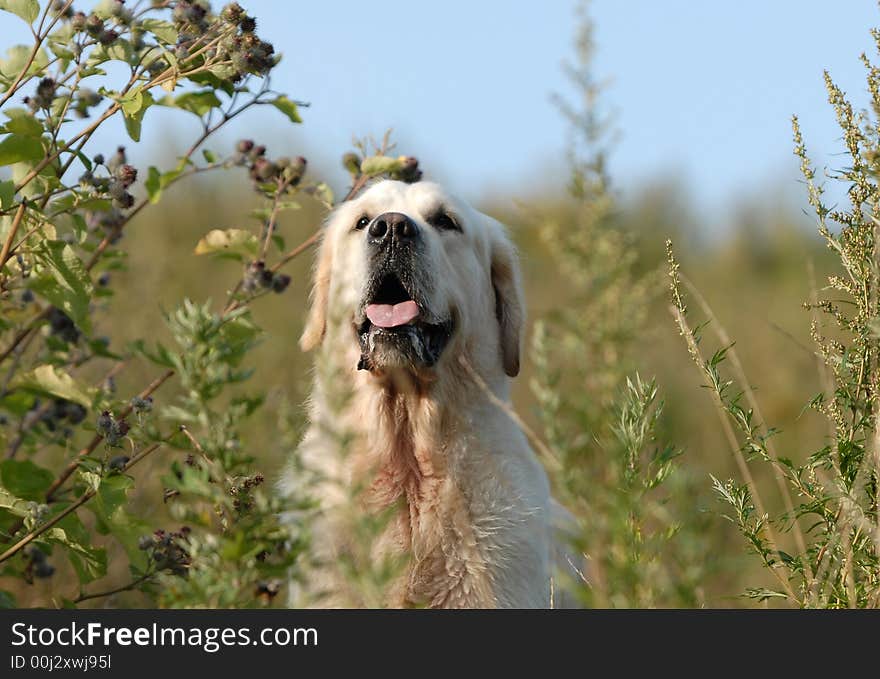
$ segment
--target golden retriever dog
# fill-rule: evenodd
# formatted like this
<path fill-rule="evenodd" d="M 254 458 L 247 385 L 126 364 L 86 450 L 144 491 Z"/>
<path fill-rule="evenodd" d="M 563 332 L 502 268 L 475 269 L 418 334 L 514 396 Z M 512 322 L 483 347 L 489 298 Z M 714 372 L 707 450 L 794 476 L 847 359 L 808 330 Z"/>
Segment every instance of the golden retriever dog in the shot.
<path fill-rule="evenodd" d="M 374 547 L 376 555 L 401 554 L 409 563 L 383 605 L 445 608 L 550 607 L 554 563 L 561 553 L 553 531 L 559 509 L 551 500 L 547 476 L 519 427 L 499 404 L 509 402 L 510 380 L 519 373 L 525 311 L 517 255 L 502 225 L 429 182 L 380 181 L 336 209 L 328 219 L 317 256 L 312 300 L 301 342 L 304 351 L 321 347 L 309 408 L 310 424 L 301 444 L 302 464 L 319 471 L 323 480 L 317 487 L 323 516 L 313 531 L 317 549 L 330 564 L 345 546 L 346 537 L 333 518 L 335 507 L 352 502 L 350 490 L 358 483 L 363 512 L 391 509 L 391 517 Z M 327 592 L 341 586 L 326 567 L 313 569 L 311 588 Z M 347 453 L 342 456 L 339 431 L 350 433 Z M 291 471 L 281 486 L 296 488 L 295 473 Z M 320 368 L 328 362 L 339 367 L 335 372 Z M 349 398 L 338 398 L 341 389 L 350 391 Z"/>

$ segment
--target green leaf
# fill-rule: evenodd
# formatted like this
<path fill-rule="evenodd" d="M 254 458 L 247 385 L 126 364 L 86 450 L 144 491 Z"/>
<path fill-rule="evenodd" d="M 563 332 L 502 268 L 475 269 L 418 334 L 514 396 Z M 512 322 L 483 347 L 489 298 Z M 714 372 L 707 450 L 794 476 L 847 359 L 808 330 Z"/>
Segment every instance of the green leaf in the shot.
<path fill-rule="evenodd" d="M 187 80 L 194 82 L 200 85 L 204 85 L 216 90 L 223 90 L 227 95 L 232 96 L 235 91 L 235 85 L 227 79 L 223 79 L 211 72 L 198 72 L 187 76 Z"/>
<path fill-rule="evenodd" d="M 150 166 L 148 170 L 148 175 L 144 185 L 148 195 L 149 201 L 154 204 L 159 201 L 161 194 L 160 171 L 154 166 Z"/>
<path fill-rule="evenodd" d="M 222 104 L 212 89 L 195 92 L 188 92 L 180 95 L 168 103 L 170 98 L 166 97 L 163 103 L 191 112 L 200 117 L 204 115 L 214 108 L 219 108 Z"/>
<path fill-rule="evenodd" d="M 0 61 L 0 80 L 6 81 L 10 85 L 19 75 L 28 63 L 31 56 L 32 48 L 26 45 L 16 45 L 7 49 L 6 58 Z M 28 67 L 25 75 L 32 75 L 41 71 L 48 65 L 49 61 L 48 55 L 45 50 L 41 49 L 37 51 L 33 60 Z"/>
<path fill-rule="evenodd" d="M 329 185 L 324 182 L 321 182 L 315 186 L 313 195 L 325 205 L 329 208 L 332 208 L 335 203 L 335 199 L 334 194 Z"/>
<path fill-rule="evenodd" d="M 127 498 L 128 491 L 133 487 L 134 483 L 130 477 L 120 474 L 119 474 L 102 479 L 98 494 L 95 499 L 96 505 L 104 516 L 108 517 L 114 514 L 125 505 Z"/>
<path fill-rule="evenodd" d="M 30 512 L 32 502 L 27 501 L 17 497 L 0 485 L 0 509 L 3 509 L 19 517 L 26 517 Z"/>
<path fill-rule="evenodd" d="M 141 126 L 144 115 L 147 109 L 155 102 L 150 92 L 138 89 L 131 93 L 121 101 L 123 114 L 126 130 L 132 140 L 136 142 L 140 140 Z"/>
<path fill-rule="evenodd" d="M 230 229 L 224 230 L 216 229 L 207 233 L 197 244 L 195 250 L 195 255 L 224 253 L 248 256 L 255 256 L 259 246 L 258 238 L 249 231 L 240 229 Z"/>
<path fill-rule="evenodd" d="M 302 123 L 302 120 L 299 115 L 297 105 L 283 94 L 270 102 L 273 106 L 286 115 L 291 122 L 296 123 Z"/>
<path fill-rule="evenodd" d="M 130 344 L 131 350 L 142 355 L 157 365 L 169 368 L 178 368 L 173 359 L 173 355 L 162 343 L 157 343 L 156 351 L 154 352 L 147 348 L 146 343 L 142 340 L 136 340 Z"/>
<path fill-rule="evenodd" d="M 29 24 L 33 23 L 39 15 L 40 10 L 38 0 L 0 0 L 0 10 L 10 12 L 20 17 Z"/>
<path fill-rule="evenodd" d="M 160 201 L 162 190 L 169 185 L 182 174 L 185 168 L 182 164 L 181 166 L 162 174 L 156 167 L 152 166 L 148 169 L 148 174 L 145 185 L 150 202 L 154 204 Z"/>
<path fill-rule="evenodd" d="M 12 108 L 3 112 L 10 119 L 3 127 L 4 132 L 32 137 L 40 137 L 43 133 L 44 129 L 42 124 L 35 116 L 25 109 L 21 108 Z"/>
<path fill-rule="evenodd" d="M 93 67 L 111 60 L 117 60 L 128 64 L 134 67 L 138 62 L 138 57 L 130 41 L 124 38 L 120 37 L 111 44 L 107 45 L 98 45 L 89 53 L 89 57 L 86 63 L 88 66 Z"/>
<path fill-rule="evenodd" d="M 48 42 L 49 50 L 63 61 L 72 61 L 76 58 L 71 47 L 73 43 L 76 32 L 70 23 L 64 23 L 59 28 L 49 35 L 47 42 Z M 66 70 L 68 65 L 61 64 L 62 70 Z"/>
<path fill-rule="evenodd" d="M 11 207 L 14 201 L 15 186 L 15 182 L 11 180 L 0 181 L 0 208 L 5 210 Z"/>
<path fill-rule="evenodd" d="M 90 408 L 96 391 L 90 387 L 85 387 L 76 383 L 69 375 L 60 368 L 47 364 L 39 366 L 32 371 L 19 375 L 12 381 L 11 386 L 63 399 L 77 403 L 86 408 Z"/>
<path fill-rule="evenodd" d="M 788 598 L 788 595 L 782 592 L 777 591 L 765 588 L 747 588 L 743 596 L 761 601 L 765 601 L 774 598 L 780 598 L 784 599 Z"/>
<path fill-rule="evenodd" d="M 89 534 L 76 514 L 72 513 L 60 521 L 57 526 L 50 529 L 42 535 L 47 541 L 59 544 L 67 548 L 67 555 L 78 576 L 81 584 L 86 584 L 106 575 L 107 569 L 107 556 L 105 548 L 91 547 Z"/>
<path fill-rule="evenodd" d="M 8 459 L 0 463 L 0 482 L 11 493 L 23 499 L 38 502 L 42 502 L 47 490 L 54 480 L 54 475 L 48 470 L 39 466 L 28 460 L 20 460 Z"/>
<path fill-rule="evenodd" d="M 205 148 L 202 152 L 203 157 L 207 163 L 214 163 L 217 161 L 217 157 L 215 153 Z"/>
<path fill-rule="evenodd" d="M 169 45 L 176 45 L 178 38 L 178 32 L 174 25 L 170 22 L 156 19 L 145 19 L 141 21 L 141 27 L 147 32 L 151 33 L 162 42 Z"/>
<path fill-rule="evenodd" d="M 16 135 L 11 135 L 0 141 L 0 166 L 10 165 L 15 163 L 24 162 L 35 162 L 43 158 L 44 154 L 44 150 L 42 145 L 39 140 L 32 137 Z"/>
<path fill-rule="evenodd" d="M 104 534 L 111 534 L 118 540 L 125 550 L 131 563 L 142 570 L 147 567 L 147 553 L 138 548 L 139 536 L 153 532 L 146 523 L 134 517 L 126 510 L 127 496 L 134 483 L 130 477 L 123 475 L 115 475 L 104 478 L 101 482 L 97 495 L 89 507 L 96 515 L 98 531 Z"/>
<path fill-rule="evenodd" d="M 29 287 L 67 314 L 83 332 L 90 335 L 91 327 L 89 315 L 89 303 L 93 288 L 91 280 L 85 267 L 72 248 L 65 242 L 56 240 L 43 242 L 35 252 L 38 261 L 45 269 L 40 276 L 30 282 Z"/>

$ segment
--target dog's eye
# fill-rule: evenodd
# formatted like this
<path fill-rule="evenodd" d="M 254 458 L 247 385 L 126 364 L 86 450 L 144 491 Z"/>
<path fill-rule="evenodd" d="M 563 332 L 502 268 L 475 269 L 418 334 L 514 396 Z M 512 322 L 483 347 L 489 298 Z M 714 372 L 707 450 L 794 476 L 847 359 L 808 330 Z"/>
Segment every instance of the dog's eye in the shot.
<path fill-rule="evenodd" d="M 361 230 L 365 228 L 369 224 L 370 220 L 369 216 L 363 215 L 356 221 L 355 227 L 357 230 Z"/>
<path fill-rule="evenodd" d="M 449 230 L 461 231 L 461 227 L 456 222 L 449 214 L 441 210 L 430 217 L 427 221 L 435 228 L 442 231 Z"/>

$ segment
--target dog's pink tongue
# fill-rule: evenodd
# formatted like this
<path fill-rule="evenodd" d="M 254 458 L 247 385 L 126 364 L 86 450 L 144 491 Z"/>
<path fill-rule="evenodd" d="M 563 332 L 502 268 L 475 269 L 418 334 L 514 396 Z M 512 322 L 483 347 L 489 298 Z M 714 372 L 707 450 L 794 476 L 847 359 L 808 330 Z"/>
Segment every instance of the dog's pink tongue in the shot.
<path fill-rule="evenodd" d="M 418 304 L 411 300 L 392 305 L 390 304 L 368 304 L 365 311 L 368 318 L 374 325 L 384 328 L 391 328 L 404 325 L 410 322 L 418 316 L 419 312 Z"/>

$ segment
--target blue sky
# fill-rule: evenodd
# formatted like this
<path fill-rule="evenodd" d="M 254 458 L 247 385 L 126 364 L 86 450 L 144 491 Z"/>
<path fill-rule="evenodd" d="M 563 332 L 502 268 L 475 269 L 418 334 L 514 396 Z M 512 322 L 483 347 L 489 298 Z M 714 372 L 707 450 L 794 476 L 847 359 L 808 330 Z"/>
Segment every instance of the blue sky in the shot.
<path fill-rule="evenodd" d="M 502 191 L 532 183 L 563 181 L 566 125 L 551 100 L 552 92 L 572 92 L 561 65 L 573 56 L 575 1 L 516 2 L 496 0 L 419 3 L 385 0 L 361 3 L 250 1 L 247 6 L 262 20 L 262 31 L 288 55 L 279 70 L 278 85 L 313 103 L 299 136 L 335 157 L 354 134 L 379 133 L 393 126 L 402 151 L 420 156 L 426 170 L 473 200 L 488 190 Z M 790 115 L 798 112 L 808 144 L 821 165 L 836 166 L 840 134 L 825 98 L 822 72 L 825 67 L 858 102 L 867 102 L 860 53 L 874 49 L 868 29 L 880 23 L 880 11 L 873 0 L 832 3 L 809 0 L 719 2 L 594 0 L 590 10 L 595 22 L 597 75 L 610 80 L 605 102 L 618 115 L 619 141 L 611 160 L 616 185 L 626 193 L 650 181 L 673 179 L 682 183 L 705 213 L 716 214 L 747 195 L 781 193 L 799 201 L 802 196 L 791 142 Z"/>
<path fill-rule="evenodd" d="M 277 153 L 303 153 L 341 186 L 346 178 L 335 160 L 350 147 L 351 136 L 378 135 L 393 127 L 401 152 L 419 156 L 427 173 L 471 200 L 532 185 L 563 184 L 566 125 L 551 101 L 552 92 L 570 93 L 561 65 L 572 56 L 576 3 L 565 0 L 534 2 L 455 0 L 433 3 L 374 0 L 370 2 L 282 2 L 278 0 L 240 0 L 260 20 L 260 33 L 286 55 L 272 85 L 312 104 L 303 114 L 305 124 L 293 128 L 274 111 L 261 112 L 232 126 L 226 142 L 245 136 L 271 141 Z M 671 179 L 683 184 L 705 214 L 720 215 L 745 195 L 784 195 L 802 203 L 790 138 L 790 114 L 800 114 L 808 146 L 822 166 L 839 164 L 840 135 L 826 101 L 821 71 L 826 67 L 860 106 L 867 101 L 859 52 L 873 50 L 869 28 L 880 23 L 880 11 L 873 0 L 849 0 L 845 3 L 789 0 L 693 3 L 682 0 L 620 2 L 593 0 L 591 12 L 596 24 L 597 74 L 611 79 L 604 103 L 616 112 L 620 137 L 610 165 L 618 187 L 626 194 L 651 181 Z M 169 138 L 185 140 L 191 123 L 174 112 L 164 114 L 133 157 L 147 158 L 168 150 Z M 16 18 L 0 15 L 0 36 L 26 39 Z"/>

